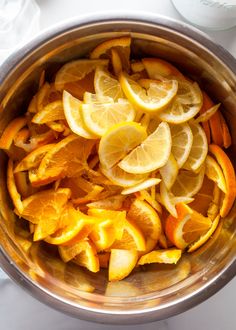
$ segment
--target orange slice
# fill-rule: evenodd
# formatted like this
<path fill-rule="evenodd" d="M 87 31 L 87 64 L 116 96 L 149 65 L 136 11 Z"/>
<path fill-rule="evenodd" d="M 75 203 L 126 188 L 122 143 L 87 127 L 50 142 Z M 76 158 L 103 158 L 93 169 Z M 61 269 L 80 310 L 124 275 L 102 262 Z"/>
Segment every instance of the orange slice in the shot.
<path fill-rule="evenodd" d="M 21 200 L 21 196 L 17 190 L 16 184 L 14 176 L 13 166 L 13 162 L 10 158 L 8 162 L 7 173 L 7 185 L 8 191 L 15 207 L 18 213 L 20 214 L 23 212 L 24 206 Z"/>
<path fill-rule="evenodd" d="M 135 267 L 138 260 L 138 252 L 134 250 L 133 250 L 112 249 L 111 251 L 109 265 L 109 281 L 118 281 L 123 279 L 129 275 Z"/>
<path fill-rule="evenodd" d="M 64 112 L 63 109 L 63 105 L 61 100 L 59 100 L 48 104 L 40 111 L 36 113 L 32 119 L 32 122 L 38 124 L 43 124 L 54 121 L 60 120 L 64 120 L 65 118 Z"/>
<path fill-rule="evenodd" d="M 24 158 L 18 164 L 14 170 L 14 173 L 25 171 L 29 170 L 29 169 L 37 167 L 40 163 L 42 159 L 49 150 L 52 150 L 50 149 L 56 145 L 54 144 L 46 144 L 36 149 L 31 152 Z"/>
<path fill-rule="evenodd" d="M 144 255 L 139 259 L 138 264 L 141 265 L 153 263 L 159 263 L 172 264 L 176 264 L 180 258 L 182 254 L 182 250 L 178 249 L 167 249 L 163 250 L 155 250 Z"/>
<path fill-rule="evenodd" d="M 11 146 L 15 137 L 20 130 L 26 125 L 27 121 L 28 120 L 24 117 L 19 117 L 12 120 L 5 129 L 0 139 L 0 148 L 8 150 Z"/>
<path fill-rule="evenodd" d="M 180 249 L 184 249 L 190 244 L 197 240 L 208 231 L 212 224 L 210 219 L 206 217 L 195 211 L 183 203 L 180 203 L 176 205 L 177 214 L 177 218 L 170 215 L 166 220 L 165 231 L 168 238 L 176 247 Z"/>
<path fill-rule="evenodd" d="M 220 215 L 218 215 L 213 221 L 211 226 L 209 230 L 195 242 L 192 244 L 190 246 L 187 251 L 189 252 L 193 252 L 198 249 L 210 239 L 216 230 L 218 226 L 220 219 Z"/>
<path fill-rule="evenodd" d="M 216 161 L 212 157 L 208 155 L 206 158 L 206 166 L 205 175 L 211 180 L 216 183 L 221 190 L 225 193 L 227 193 L 227 189 L 225 179 L 222 171 L 220 167 Z"/>
<path fill-rule="evenodd" d="M 222 204 L 220 209 L 220 213 L 221 217 L 226 217 L 229 212 L 235 200 L 236 196 L 236 181 L 234 168 L 229 158 L 226 154 L 219 146 L 212 144 L 209 147 L 209 149 L 210 153 L 215 157 L 223 172 L 226 184 L 227 193 L 224 196 Z"/>
<path fill-rule="evenodd" d="M 90 271 L 95 273 L 99 271 L 100 267 L 99 266 L 99 260 L 98 258 L 96 249 L 91 241 L 87 240 L 85 241 L 80 243 L 83 244 L 83 248 L 82 251 L 73 258 L 73 262 L 79 265 L 80 266 L 87 268 Z"/>
<path fill-rule="evenodd" d="M 47 221 L 47 219 L 57 219 L 59 218 L 64 207 L 70 197 L 71 193 L 70 189 L 66 188 L 59 188 L 56 192 L 52 189 L 42 191 L 35 194 L 23 200 L 22 205 L 23 203 L 23 211 L 21 212 L 21 216 L 33 223 L 37 224 L 41 221 Z"/>
<path fill-rule="evenodd" d="M 89 235 L 90 238 L 94 244 L 98 252 L 106 250 L 110 248 L 110 247 L 114 242 L 116 238 L 116 229 L 114 228 L 114 224 L 112 220 L 105 220 L 102 222 L 93 230 L 91 232 Z"/>
<path fill-rule="evenodd" d="M 220 118 L 222 130 L 223 142 L 223 144 L 224 148 L 228 148 L 232 143 L 232 141 L 229 129 L 223 116 L 221 112 L 220 114 Z"/>
<path fill-rule="evenodd" d="M 127 215 L 128 220 L 129 219 L 139 227 L 144 235 L 144 236 L 146 240 L 146 247 L 145 251 L 148 252 L 152 250 L 156 245 L 160 236 L 162 229 L 162 227 L 160 219 L 157 213 L 149 204 L 144 201 L 137 199 L 131 204 L 131 206 Z"/>
<path fill-rule="evenodd" d="M 112 210 L 121 210 L 123 205 L 123 203 L 126 197 L 121 195 L 115 195 L 104 199 L 100 199 L 99 201 L 92 202 L 87 204 L 88 209 L 89 208 L 93 208 L 97 209 L 97 208 L 101 209 Z"/>
<path fill-rule="evenodd" d="M 174 66 L 170 63 L 164 60 L 157 58 L 145 58 L 141 60 L 148 74 L 149 78 L 153 79 L 157 79 L 161 76 L 162 77 L 170 78 L 177 77 L 181 79 L 185 79 L 184 75 Z"/>

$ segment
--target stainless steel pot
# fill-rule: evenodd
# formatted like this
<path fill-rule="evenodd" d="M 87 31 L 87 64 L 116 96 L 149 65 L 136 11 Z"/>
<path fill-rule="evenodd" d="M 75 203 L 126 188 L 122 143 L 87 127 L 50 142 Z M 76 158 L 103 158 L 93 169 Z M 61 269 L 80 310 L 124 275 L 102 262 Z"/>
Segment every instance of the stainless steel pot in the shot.
<path fill-rule="evenodd" d="M 7 274 L 34 296 L 43 302 L 61 311 L 83 319 L 97 322 L 127 324 L 146 322 L 163 319 L 185 311 L 208 298 L 223 287 L 236 273 L 236 230 L 235 207 L 223 223 L 221 232 L 211 240 L 208 249 L 203 249 L 191 255 L 185 256 L 177 266 L 151 266 L 145 270 L 134 272 L 131 276 L 120 283 L 107 286 L 106 276 L 103 272 L 93 275 L 63 264 L 43 248 L 31 258 L 26 255 L 14 240 L 14 224 L 15 218 L 6 188 L 6 173 L 5 169 L 6 157 L 1 153 L 0 194 L 1 217 L 0 228 L 0 264 Z M 40 73 L 45 68 L 49 79 L 62 63 L 80 57 L 86 56 L 95 45 L 106 39 L 117 37 L 129 33 L 133 39 L 132 47 L 133 57 L 150 56 L 162 57 L 172 62 L 198 82 L 217 101 L 222 102 L 225 110 L 225 115 L 233 137 L 233 146 L 230 151 L 235 161 L 236 129 L 236 61 L 230 54 L 199 31 L 188 25 L 163 17 L 146 14 L 130 15 L 101 15 L 83 18 L 52 28 L 32 41 L 9 58 L 3 65 L 0 72 L 0 133 L 12 118 L 24 112 L 29 101 L 36 89 Z"/>

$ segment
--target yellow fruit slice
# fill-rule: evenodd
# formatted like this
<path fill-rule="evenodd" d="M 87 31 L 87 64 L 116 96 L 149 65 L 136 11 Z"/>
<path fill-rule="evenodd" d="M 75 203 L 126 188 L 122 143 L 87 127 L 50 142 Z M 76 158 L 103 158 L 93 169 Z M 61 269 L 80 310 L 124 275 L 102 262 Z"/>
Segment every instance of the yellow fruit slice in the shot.
<path fill-rule="evenodd" d="M 89 208 L 96 208 L 110 210 L 118 210 L 122 209 L 123 203 L 126 197 L 121 195 L 116 195 L 104 199 L 100 199 L 99 201 L 92 202 L 87 204 L 86 206 Z"/>
<path fill-rule="evenodd" d="M 95 70 L 97 66 L 107 66 L 108 64 L 108 60 L 103 59 L 99 60 L 80 59 L 65 64 L 61 68 L 57 73 L 55 79 L 55 89 L 61 92 L 64 88 L 65 84 L 75 82 L 81 80 L 87 75 L 91 72 Z"/>
<path fill-rule="evenodd" d="M 112 244 L 111 248 L 114 249 L 134 250 L 141 251 L 145 251 L 146 247 L 144 235 L 143 234 L 136 224 L 130 221 L 126 220 L 124 224 L 123 230 L 123 234 L 121 238 L 122 239 L 118 239 Z"/>
<path fill-rule="evenodd" d="M 160 195 L 158 199 L 159 202 L 165 206 L 165 207 L 168 211 L 173 217 L 177 217 L 177 212 L 175 207 L 177 203 L 183 202 L 184 203 L 191 203 L 193 200 L 193 198 L 184 196 L 180 196 L 176 197 L 171 191 L 168 191 L 163 181 L 160 184 Z"/>
<path fill-rule="evenodd" d="M 121 71 L 122 73 L 122 62 L 118 52 L 116 49 L 112 48 L 111 51 L 111 58 L 112 66 L 114 73 L 116 76 L 117 78 L 119 75 Z"/>
<path fill-rule="evenodd" d="M 20 161 L 14 170 L 14 173 L 25 171 L 29 170 L 29 169 L 37 167 L 40 163 L 43 157 L 44 157 L 47 152 L 51 150 L 51 148 L 55 146 L 55 144 L 46 144 L 29 153 L 27 156 Z"/>
<path fill-rule="evenodd" d="M 63 93 L 63 105 L 65 117 L 70 128 L 72 132 L 80 136 L 88 139 L 92 139 L 97 138 L 97 136 L 89 131 L 84 123 L 81 108 L 81 101 L 74 97 L 69 93 L 65 90 Z"/>
<path fill-rule="evenodd" d="M 129 219 L 139 227 L 144 235 L 144 236 L 146 240 L 146 247 L 145 252 L 148 252 L 152 250 L 156 245 L 160 236 L 162 229 L 162 227 L 160 219 L 157 213 L 149 204 L 144 201 L 138 199 L 134 199 L 136 200 L 132 203 L 127 215 L 128 220 Z"/>
<path fill-rule="evenodd" d="M 226 184 L 226 187 L 227 191 L 223 199 L 223 201 L 220 209 L 220 213 L 221 217 L 226 217 L 229 212 L 235 200 L 236 196 L 236 180 L 234 168 L 229 158 L 226 154 L 219 146 L 212 144 L 209 147 L 209 149 L 210 153 L 215 157 L 223 172 Z"/>
<path fill-rule="evenodd" d="M 130 122 L 134 120 L 135 116 L 135 111 L 132 105 L 125 99 L 119 99 L 116 103 L 112 102 L 106 103 L 103 102 L 99 103 L 82 104 L 81 109 L 84 122 L 88 130 L 99 137 L 104 135 L 108 129 L 117 124 L 126 122 Z"/>
<path fill-rule="evenodd" d="M 205 171 L 205 167 L 202 167 L 199 172 L 200 173 L 195 173 L 191 171 L 185 170 L 180 170 L 175 182 L 172 187 L 171 190 L 174 196 L 185 197 L 191 197 L 195 195 L 201 188 L 203 182 Z"/>
<path fill-rule="evenodd" d="M 198 170 L 205 160 L 207 155 L 208 149 L 208 145 L 206 135 L 202 127 L 198 124 L 192 124 L 191 122 L 190 126 L 193 136 L 193 141 L 192 145 L 191 150 L 187 159 L 183 166 L 186 169 L 194 171 L 198 171 Z"/>
<path fill-rule="evenodd" d="M 175 158 L 172 153 L 171 153 L 167 162 L 164 166 L 160 168 L 160 171 L 161 177 L 164 182 L 167 189 L 170 190 L 176 180 L 178 174 L 178 170 L 179 170 L 177 162 L 175 159 Z"/>
<path fill-rule="evenodd" d="M 36 113 L 32 119 L 32 122 L 38 124 L 43 124 L 54 121 L 60 120 L 64 120 L 65 118 L 64 112 L 63 109 L 63 105 L 61 100 L 59 100 L 48 104 L 40 111 Z"/>
<path fill-rule="evenodd" d="M 142 182 L 146 179 L 147 175 L 145 174 L 134 174 L 128 173 L 121 169 L 119 166 L 116 165 L 111 168 L 107 169 L 102 167 L 100 167 L 102 173 L 113 183 L 119 186 L 124 187 L 128 187 L 133 186 Z"/>
<path fill-rule="evenodd" d="M 147 89 L 143 87 L 135 81 L 130 78 L 125 72 L 120 74 L 119 79 L 123 91 L 130 102 L 134 104 L 138 108 L 144 111 L 151 112 L 158 112 L 163 109 L 169 104 L 176 94 L 178 89 L 178 82 L 175 80 L 151 81 Z"/>
<path fill-rule="evenodd" d="M 119 162 L 123 158 L 133 149 L 143 141 L 147 137 L 146 130 L 140 125 L 131 121 L 130 123 L 121 123 L 114 126 L 109 130 L 107 131 L 105 135 L 101 138 L 99 146 L 99 158 L 102 166 L 109 169 Z"/>
<path fill-rule="evenodd" d="M 110 248 L 110 247 L 114 242 L 116 238 L 116 230 L 114 226 L 114 224 L 112 220 L 105 220 L 102 222 L 93 230 L 91 232 L 89 235 L 90 238 L 94 244 L 97 251 L 98 252 L 106 250 Z"/>
<path fill-rule="evenodd" d="M 99 260 L 98 258 L 96 249 L 92 242 L 88 240 L 87 240 L 83 242 L 85 243 L 80 243 L 83 244 L 83 248 L 82 251 L 73 258 L 73 262 L 79 265 L 80 266 L 87 268 L 90 271 L 95 273 L 99 271 L 100 267 L 99 266 Z"/>
<path fill-rule="evenodd" d="M 122 90 L 121 86 L 118 80 L 114 77 L 112 77 L 110 73 L 102 67 L 98 67 L 95 71 L 94 81 L 95 93 L 99 95 L 111 97 L 114 101 L 118 101 L 119 98 L 124 98 L 124 94 Z"/>
<path fill-rule="evenodd" d="M 178 124 L 186 122 L 195 116 L 200 110 L 202 106 L 202 94 L 200 89 L 197 83 L 192 83 L 186 80 L 178 80 L 178 91 L 176 96 L 168 107 L 163 111 L 158 113 L 159 118 L 164 121 L 175 124 Z"/>
<path fill-rule="evenodd" d="M 108 58 L 111 56 L 111 52 L 114 48 L 117 51 L 121 60 L 123 68 L 128 71 L 130 65 L 129 63 L 130 53 L 131 37 L 129 36 L 122 36 L 124 37 L 119 37 L 114 39 L 110 39 L 103 42 L 97 46 L 95 48 L 91 53 L 90 56 L 91 59 L 104 58 Z"/>
<path fill-rule="evenodd" d="M 21 196 L 18 191 L 16 186 L 16 182 L 15 182 L 13 166 L 14 166 L 13 162 L 10 158 L 8 161 L 7 174 L 7 188 L 13 203 L 18 213 L 20 214 L 23 212 L 24 208 L 24 206 L 21 199 Z"/>
<path fill-rule="evenodd" d="M 177 214 L 177 219 L 171 215 L 167 218 L 165 228 L 165 232 L 168 238 L 176 247 L 180 249 L 184 249 L 190 244 L 196 241 L 203 235 L 208 231 L 212 224 L 211 220 L 208 218 L 203 216 L 199 213 L 195 211 L 183 203 L 176 204 Z"/>
<path fill-rule="evenodd" d="M 164 250 L 155 250 L 144 255 L 139 259 L 138 264 L 141 265 L 153 263 L 175 264 L 176 264 L 180 258 L 182 254 L 182 250 L 178 249 L 166 249 Z"/>
<path fill-rule="evenodd" d="M 12 120 L 5 129 L 1 136 L 0 141 L 0 148 L 3 149 L 8 150 L 11 146 L 15 137 L 20 130 L 26 125 L 27 121 L 28 120 L 24 117 L 19 117 Z"/>
<path fill-rule="evenodd" d="M 191 247 L 188 248 L 188 252 L 193 252 L 199 248 L 209 240 L 214 233 L 217 228 L 220 221 L 220 215 L 218 215 L 213 221 L 211 226 L 209 230 L 195 242 L 189 246 Z"/>
<path fill-rule="evenodd" d="M 216 105 L 214 105 L 214 106 L 210 108 L 206 111 L 201 114 L 195 119 L 194 118 L 194 122 L 195 124 L 202 123 L 203 123 L 207 121 L 216 113 L 219 108 L 221 104 L 220 103 Z"/>
<path fill-rule="evenodd" d="M 164 60 L 157 58 L 144 58 L 143 60 L 142 58 L 142 63 L 148 74 L 149 78 L 153 79 L 157 79 L 161 76 L 162 77 L 170 78 L 177 77 L 175 78 L 185 79 L 185 78 L 181 72 L 174 66 L 168 62 Z"/>
<path fill-rule="evenodd" d="M 122 196 L 123 195 L 126 195 L 141 191 L 147 189 L 160 183 L 162 181 L 158 178 L 149 178 L 140 183 L 133 186 L 125 189 L 121 191 Z"/>
<path fill-rule="evenodd" d="M 222 171 L 220 167 L 216 161 L 211 156 L 207 155 L 206 160 L 206 166 L 205 173 L 208 178 L 216 183 L 221 190 L 226 194 L 227 193 L 227 189 L 225 179 Z"/>
<path fill-rule="evenodd" d="M 183 124 L 175 125 L 171 124 L 169 125 L 171 132 L 172 143 L 172 147 L 171 151 L 177 162 L 179 169 L 183 166 L 187 159 L 190 153 L 192 146 L 193 140 L 193 136 L 192 131 L 190 127 L 187 123 Z"/>
<path fill-rule="evenodd" d="M 132 271 L 136 265 L 136 264 L 138 260 L 138 252 L 134 250 L 111 249 L 110 259 L 109 264 L 109 281 L 118 281 L 123 279 L 127 277 Z"/>
<path fill-rule="evenodd" d="M 136 148 L 132 151 L 119 163 L 119 167 L 125 171 L 131 173 L 147 173 L 157 169 L 165 165 L 169 158 L 171 150 L 171 138 L 170 129 L 167 123 L 164 122 L 159 125 L 157 129 L 142 142 L 141 145 Z"/>

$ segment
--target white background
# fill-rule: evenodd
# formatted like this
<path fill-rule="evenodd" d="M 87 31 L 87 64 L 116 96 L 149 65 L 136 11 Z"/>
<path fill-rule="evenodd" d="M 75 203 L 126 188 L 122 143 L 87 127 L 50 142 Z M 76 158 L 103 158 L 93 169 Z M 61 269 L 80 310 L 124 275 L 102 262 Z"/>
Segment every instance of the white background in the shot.
<path fill-rule="evenodd" d="M 149 330 L 200 330 L 232 330 L 236 329 L 235 296 L 236 288 L 236 279 L 233 280 L 219 292 L 205 302 L 187 312 L 167 320 L 144 325 L 124 326 L 120 326 L 100 325 L 74 319 L 53 310 L 37 301 L 19 288 L 10 279 L 0 280 L 0 330 L 39 330 L 43 329 L 56 330 L 107 330 L 133 329 L 138 330 L 144 329 Z M 40 26 L 41 30 L 61 21 L 76 16 L 100 11 L 101 12 L 113 10 L 144 11 L 161 14 L 182 20 L 181 16 L 177 13 L 169 0 L 120 0 L 116 1 L 108 0 L 37 0 L 41 10 Z M 208 32 L 208 34 L 232 53 L 236 58 L 236 28 L 227 31 L 215 32 Z"/>

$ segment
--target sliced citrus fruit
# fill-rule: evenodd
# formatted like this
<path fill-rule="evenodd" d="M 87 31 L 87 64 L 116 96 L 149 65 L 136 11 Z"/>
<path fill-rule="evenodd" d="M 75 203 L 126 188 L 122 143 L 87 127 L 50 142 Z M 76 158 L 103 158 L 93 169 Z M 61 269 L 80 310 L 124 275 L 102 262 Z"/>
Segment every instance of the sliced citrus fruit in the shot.
<path fill-rule="evenodd" d="M 160 196 L 158 199 L 158 195 L 157 193 L 157 198 L 160 203 L 164 205 L 166 209 L 173 217 L 177 217 L 177 212 L 175 207 L 177 203 L 183 202 L 184 203 L 189 203 L 193 201 L 193 198 L 184 196 L 181 196 L 175 197 L 171 191 L 168 191 L 163 181 L 160 184 Z"/>
<path fill-rule="evenodd" d="M 133 104 L 138 108 L 148 112 L 158 112 L 163 109 L 169 104 L 176 94 L 178 89 L 178 82 L 175 80 L 151 81 L 147 89 L 143 87 L 138 83 L 130 78 L 125 72 L 120 74 L 119 79 L 122 89 L 129 101 Z"/>
<path fill-rule="evenodd" d="M 149 178 L 140 183 L 128 188 L 122 190 L 121 193 L 122 195 L 126 195 L 141 191 L 152 187 L 160 183 L 161 181 L 161 179 L 157 178 Z"/>
<path fill-rule="evenodd" d="M 130 65 L 129 64 L 130 53 L 131 37 L 129 36 L 124 36 L 113 39 L 107 40 L 103 42 L 94 48 L 90 55 L 90 58 L 93 59 L 102 58 L 106 58 L 111 56 L 111 50 L 114 49 L 118 52 L 120 58 L 121 58 L 122 65 L 126 71 L 127 70 L 128 70 Z"/>
<path fill-rule="evenodd" d="M 114 101 L 118 101 L 119 98 L 124 98 L 124 94 L 122 90 L 121 86 L 118 80 L 114 77 L 106 70 L 102 67 L 98 67 L 95 71 L 94 81 L 95 93 L 99 95 L 111 97 Z"/>
<path fill-rule="evenodd" d="M 212 144 L 209 147 L 209 149 L 210 153 L 215 157 L 223 172 L 226 184 L 226 187 L 227 191 L 223 199 L 222 205 L 220 209 L 220 213 L 221 217 L 225 217 L 229 212 L 235 200 L 236 194 L 236 181 L 234 168 L 229 158 L 226 154 L 219 146 Z"/>
<path fill-rule="evenodd" d="M 114 228 L 114 224 L 112 220 L 105 220 L 102 222 L 93 230 L 91 232 L 89 235 L 90 238 L 94 244 L 98 252 L 106 250 L 110 248 L 110 247 L 114 242 L 116 238 L 116 229 Z"/>
<path fill-rule="evenodd" d="M 140 194 L 137 198 L 141 200 L 143 200 L 147 202 L 149 204 L 157 211 L 161 214 L 162 213 L 162 209 L 161 205 L 157 202 L 156 198 L 156 194 L 153 196 L 150 195 L 147 191 L 148 190 L 143 190 L 139 192 L 141 193 Z"/>
<path fill-rule="evenodd" d="M 217 104 L 207 110 L 201 114 L 195 119 L 194 118 L 194 122 L 195 124 L 202 123 L 203 123 L 207 121 L 216 113 L 219 108 L 221 104 L 219 104 L 221 103 Z"/>
<path fill-rule="evenodd" d="M 121 210 L 123 205 L 123 203 L 126 197 L 121 195 L 116 195 L 104 199 L 100 199 L 99 201 L 92 202 L 87 204 L 87 207 L 90 208 L 97 208 L 109 210 Z"/>
<path fill-rule="evenodd" d="M 83 242 L 85 243 L 80 243 L 83 244 L 83 248 L 82 251 L 73 258 L 73 262 L 79 265 L 80 266 L 87 268 L 90 271 L 95 273 L 99 271 L 100 267 L 99 266 L 99 260 L 98 258 L 96 249 L 92 242 L 88 240 L 87 240 Z"/>
<path fill-rule="evenodd" d="M 61 100 L 59 100 L 48 104 L 40 111 L 36 113 L 32 119 L 32 122 L 38 124 L 44 124 L 52 121 L 63 120 L 65 119 L 65 117 L 63 109 L 63 105 Z"/>
<path fill-rule="evenodd" d="M 109 281 L 118 281 L 123 279 L 129 275 L 135 267 L 138 260 L 138 252 L 134 250 L 133 250 L 112 249 L 111 250 L 109 265 Z"/>
<path fill-rule="evenodd" d="M 138 199 L 134 199 L 136 200 L 131 204 L 131 206 L 127 215 L 127 218 L 130 219 L 140 228 L 146 239 L 146 247 L 145 251 L 148 252 L 152 250 L 155 246 L 157 243 L 161 233 L 161 229 L 162 227 L 160 219 L 157 213 L 149 204 L 144 201 Z"/>
<path fill-rule="evenodd" d="M 171 131 L 172 144 L 172 148 L 171 151 L 177 162 L 179 168 L 181 168 L 186 161 L 190 153 L 193 141 L 193 135 L 190 127 L 186 122 L 185 124 L 174 125 L 170 124 L 169 126 Z"/>
<path fill-rule="evenodd" d="M 164 166 L 160 168 L 160 171 L 161 177 L 164 182 L 167 189 L 170 190 L 172 186 L 176 180 L 178 173 L 179 167 L 178 169 L 178 164 L 175 158 L 172 153 L 171 153 L 167 162 Z"/>
<path fill-rule="evenodd" d="M 119 166 L 116 165 L 108 169 L 101 167 L 100 168 L 102 173 L 113 183 L 120 186 L 125 187 L 129 187 L 138 184 L 146 179 L 147 175 L 145 174 L 134 174 L 128 173 L 121 169 Z"/>
<path fill-rule="evenodd" d="M 88 247 L 87 240 L 82 240 L 78 242 L 70 245 L 64 246 L 62 245 L 58 246 L 58 250 L 61 257 L 64 262 L 68 262 L 83 251 Z"/>
<path fill-rule="evenodd" d="M 28 177 L 28 173 L 26 172 L 16 172 L 18 173 L 14 173 L 15 184 L 18 192 L 21 196 L 22 199 L 29 197 L 31 195 L 32 195 L 38 191 L 38 188 L 32 187 L 32 186 L 29 182 Z"/>
<path fill-rule="evenodd" d="M 103 103 L 98 103 L 82 104 L 81 109 L 84 122 L 88 130 L 94 134 L 98 136 L 103 136 L 109 128 L 119 123 L 130 122 L 134 120 L 135 116 L 135 111 L 132 105 L 125 99 L 120 99 L 116 102 Z"/>
<path fill-rule="evenodd" d="M 92 139 L 96 138 L 96 135 L 92 134 L 86 127 L 84 123 L 81 108 L 81 104 L 82 102 L 78 99 L 76 98 L 66 91 L 64 91 L 63 94 L 63 101 L 64 113 L 68 124 L 73 133 L 74 133 L 80 136 L 88 139 Z"/>
<path fill-rule="evenodd" d="M 165 232 L 168 238 L 176 247 L 180 249 L 184 249 L 190 244 L 197 240 L 208 231 L 212 223 L 210 219 L 206 217 L 195 211 L 183 203 L 176 204 L 177 215 L 177 219 L 171 215 L 167 218 L 165 228 Z"/>
<path fill-rule="evenodd" d="M 178 90 L 176 96 L 170 104 L 166 109 L 158 113 L 159 118 L 164 121 L 175 124 L 178 124 L 186 122 L 192 118 L 200 111 L 202 104 L 202 94 L 200 89 L 197 83 L 192 83 L 188 81 L 178 80 Z"/>
<path fill-rule="evenodd" d="M 142 126 L 133 122 L 128 123 L 121 123 L 116 125 L 109 129 L 106 133 L 101 139 L 99 146 L 99 155 L 100 161 L 103 167 L 107 168 L 111 168 L 116 164 L 133 149 L 143 141 L 147 136 L 146 131 Z"/>
<path fill-rule="evenodd" d="M 62 91 L 64 88 L 65 84 L 74 82 L 78 81 L 82 79 L 91 72 L 95 70 L 97 66 L 107 66 L 108 64 L 108 60 L 103 59 L 99 60 L 80 59 L 78 60 L 72 61 L 63 65 L 59 71 L 57 73 L 55 79 L 55 86 L 56 90 Z"/>
<path fill-rule="evenodd" d="M 221 112 L 220 114 L 220 118 L 222 130 L 223 142 L 223 144 L 224 148 L 228 148 L 232 143 L 232 141 L 229 129 L 223 115 L 222 114 Z"/>
<path fill-rule="evenodd" d="M 207 154 L 206 160 L 206 164 L 205 173 L 208 178 L 216 183 L 221 190 L 225 193 L 227 193 L 227 189 L 225 179 L 222 171 L 220 167 L 216 161 L 215 162 L 214 158 L 208 155 Z"/>
<path fill-rule="evenodd" d="M 64 207 L 70 197 L 71 193 L 70 189 L 66 188 L 59 188 L 56 192 L 52 189 L 42 191 L 35 194 L 23 200 L 23 211 L 21 212 L 21 216 L 33 223 L 38 224 L 40 220 L 45 221 L 48 219 L 57 219 L 59 218 Z"/>
<path fill-rule="evenodd" d="M 142 142 L 140 146 L 137 147 L 133 150 L 119 163 L 119 167 L 126 171 L 130 173 L 147 173 L 152 171 L 165 165 L 170 155 L 171 149 L 171 136 L 170 129 L 167 123 L 164 122 L 159 125 L 157 129 Z"/>
<path fill-rule="evenodd" d="M 142 58 L 142 63 L 148 74 L 149 78 L 153 79 L 157 79 L 161 76 L 162 77 L 170 78 L 177 77 L 183 79 L 185 79 L 182 73 L 174 66 L 170 63 L 164 60 L 157 58 L 144 58 L 143 60 Z"/>
<path fill-rule="evenodd" d="M 19 117 L 12 120 L 5 129 L 1 136 L 0 141 L 0 148 L 8 150 L 11 146 L 15 137 L 20 130 L 26 125 L 27 121 L 28 120 L 24 117 Z"/>
<path fill-rule="evenodd" d="M 130 221 L 126 220 L 124 224 L 123 233 L 121 239 L 117 239 L 112 245 L 111 248 L 117 249 L 134 250 L 141 251 L 145 251 L 146 247 L 145 240 L 144 236 L 142 232 L 138 227 L 137 225 Z"/>
<path fill-rule="evenodd" d="M 188 252 L 193 252 L 199 248 L 209 240 L 214 233 L 218 226 L 220 219 L 220 215 L 218 215 L 213 221 L 211 226 L 209 230 L 196 241 L 192 244 L 190 246 L 188 249 Z"/>
<path fill-rule="evenodd" d="M 166 249 L 164 250 L 155 250 L 148 253 L 144 255 L 139 259 L 138 264 L 141 265 L 153 263 L 175 264 L 176 264 L 180 258 L 182 254 L 182 250 L 178 249 Z"/>
<path fill-rule="evenodd" d="M 74 176 L 83 170 L 87 163 L 87 159 L 89 155 L 94 144 L 92 140 L 86 140 L 82 138 L 75 135 L 70 135 L 56 144 L 43 158 L 34 177 L 30 179 L 34 179 L 31 181 L 33 185 L 39 185 L 51 182 L 59 178 L 67 176 Z"/>
<path fill-rule="evenodd" d="M 199 173 L 195 173 L 191 171 L 185 170 L 180 170 L 175 182 L 172 187 L 171 191 L 174 195 L 175 196 L 187 197 L 191 197 L 195 195 L 201 188 L 203 181 L 205 172 L 205 168 L 204 166 L 200 169 Z"/>
<path fill-rule="evenodd" d="M 111 51 L 111 58 L 112 66 L 114 73 L 116 76 L 117 78 L 122 70 L 122 62 L 118 52 L 115 48 L 112 48 Z"/>
<path fill-rule="evenodd" d="M 50 149 L 56 145 L 54 144 L 46 144 L 36 149 L 31 152 L 24 158 L 20 161 L 14 170 L 14 173 L 25 171 L 29 170 L 29 169 L 37 167 L 40 163 L 42 159 L 49 150 L 52 150 Z"/>
<path fill-rule="evenodd" d="M 13 203 L 18 213 L 21 214 L 24 208 L 21 198 L 21 196 L 17 190 L 16 184 L 14 176 L 14 168 L 13 170 L 14 165 L 12 160 L 10 159 L 8 160 L 7 175 L 7 188 Z"/>
<path fill-rule="evenodd" d="M 198 124 L 192 124 L 191 122 L 190 126 L 193 136 L 193 141 L 191 149 L 188 157 L 186 161 L 183 166 L 186 169 L 194 171 L 198 171 L 201 166 L 204 162 L 206 158 L 208 150 L 208 145 L 206 136 L 204 131 L 202 127 Z"/>

